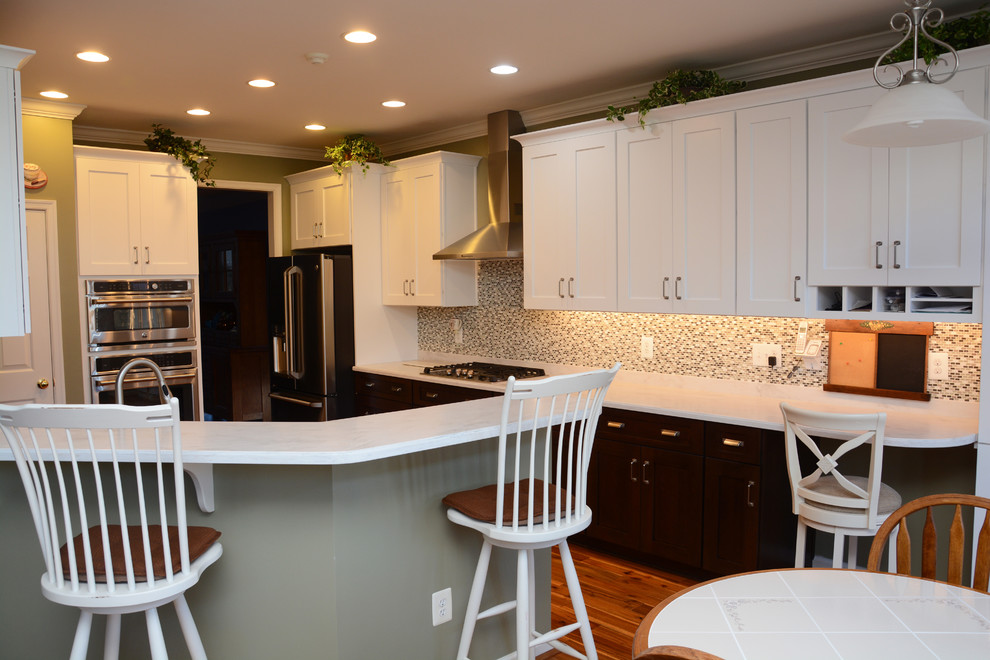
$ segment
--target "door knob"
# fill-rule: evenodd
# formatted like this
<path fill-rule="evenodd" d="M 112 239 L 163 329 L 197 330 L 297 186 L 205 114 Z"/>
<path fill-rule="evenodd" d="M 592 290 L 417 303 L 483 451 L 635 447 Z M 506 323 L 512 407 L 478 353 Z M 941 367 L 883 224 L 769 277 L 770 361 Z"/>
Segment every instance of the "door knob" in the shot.
<path fill-rule="evenodd" d="M 49 387 L 49 381 L 43 378 L 39 380 L 38 379 L 37 386 L 39 389 L 45 389 Z"/>

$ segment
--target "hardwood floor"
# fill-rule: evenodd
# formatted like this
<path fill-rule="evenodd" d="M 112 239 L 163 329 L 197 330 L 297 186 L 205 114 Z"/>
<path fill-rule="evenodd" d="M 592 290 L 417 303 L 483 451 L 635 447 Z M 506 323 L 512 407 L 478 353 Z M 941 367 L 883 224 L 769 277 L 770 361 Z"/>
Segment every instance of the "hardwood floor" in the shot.
<path fill-rule="evenodd" d="M 668 596 L 696 583 L 693 579 L 666 573 L 656 569 L 626 561 L 575 545 L 569 545 L 578 574 L 600 660 L 630 660 L 634 634 L 640 622 L 655 605 Z M 556 547 L 553 552 L 551 610 L 553 626 L 575 621 Z M 563 639 L 579 650 L 583 650 L 579 632 L 575 631 Z M 555 650 L 539 656 L 539 660 L 562 660 L 568 656 Z"/>

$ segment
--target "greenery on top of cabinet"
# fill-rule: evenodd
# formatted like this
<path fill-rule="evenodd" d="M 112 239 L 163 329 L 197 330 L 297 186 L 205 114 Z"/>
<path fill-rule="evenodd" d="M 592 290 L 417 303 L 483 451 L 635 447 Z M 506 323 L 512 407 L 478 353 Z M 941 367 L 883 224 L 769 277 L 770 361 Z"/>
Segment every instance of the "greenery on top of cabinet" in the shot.
<path fill-rule="evenodd" d="M 335 145 L 326 147 L 325 157 L 331 161 L 331 166 L 338 175 L 343 173 L 344 168 L 354 163 L 361 165 L 363 173 L 369 169 L 367 163 L 379 163 L 386 166 L 390 164 L 377 144 L 363 135 L 357 134 L 346 136 L 340 139 Z"/>
<path fill-rule="evenodd" d="M 170 154 L 188 168 L 193 179 L 210 187 L 215 187 L 215 183 L 211 180 L 210 175 L 215 162 L 213 155 L 207 151 L 201 140 L 192 141 L 178 136 L 171 130 L 157 123 L 152 125 L 154 132 L 143 141 L 150 151 Z"/>
<path fill-rule="evenodd" d="M 715 71 L 707 70 L 678 70 L 672 71 L 663 79 L 654 83 L 647 97 L 639 100 L 636 104 L 622 107 L 608 106 L 606 116 L 609 121 L 623 121 L 626 114 L 638 112 L 640 125 L 644 125 L 646 114 L 652 109 L 740 92 L 745 86 L 745 81 L 731 81 L 724 79 Z"/>

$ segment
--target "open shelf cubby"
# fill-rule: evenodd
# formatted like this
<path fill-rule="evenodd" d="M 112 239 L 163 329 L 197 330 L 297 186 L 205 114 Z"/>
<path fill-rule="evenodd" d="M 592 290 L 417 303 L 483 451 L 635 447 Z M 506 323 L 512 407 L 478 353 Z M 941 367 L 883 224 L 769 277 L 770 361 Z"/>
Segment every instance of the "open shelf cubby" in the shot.
<path fill-rule="evenodd" d="M 907 317 L 922 319 L 954 321 L 978 321 L 980 317 L 980 295 L 978 286 L 817 286 L 812 297 L 814 308 L 808 312 L 820 318 L 832 318 L 865 316 L 903 319 Z"/>

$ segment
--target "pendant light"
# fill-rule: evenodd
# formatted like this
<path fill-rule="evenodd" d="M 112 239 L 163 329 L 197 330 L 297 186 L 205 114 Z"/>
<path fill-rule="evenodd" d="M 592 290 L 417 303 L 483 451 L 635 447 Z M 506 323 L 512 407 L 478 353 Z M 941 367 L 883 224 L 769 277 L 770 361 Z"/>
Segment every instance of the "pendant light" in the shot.
<path fill-rule="evenodd" d="M 958 141 L 980 136 L 990 131 L 990 122 L 978 116 L 967 108 L 960 97 L 941 85 L 954 76 L 959 66 L 958 54 L 951 46 L 931 36 L 926 29 L 941 25 L 944 15 L 941 9 L 931 8 L 931 0 L 905 0 L 908 10 L 894 15 L 889 23 L 894 31 L 904 31 L 904 37 L 894 46 L 883 53 L 876 62 L 873 72 L 876 83 L 889 91 L 873 105 L 863 120 L 842 137 L 851 144 L 874 147 L 901 147 L 924 146 Z M 928 39 L 949 51 L 923 69 L 919 67 L 918 50 L 919 31 Z M 895 63 L 881 66 L 882 60 L 908 40 L 913 39 L 912 69 L 905 73 Z M 949 65 L 946 56 L 951 57 L 951 70 L 933 74 L 933 69 L 940 64 Z M 896 78 L 886 82 L 881 81 L 881 73 L 886 73 L 896 71 Z"/>

